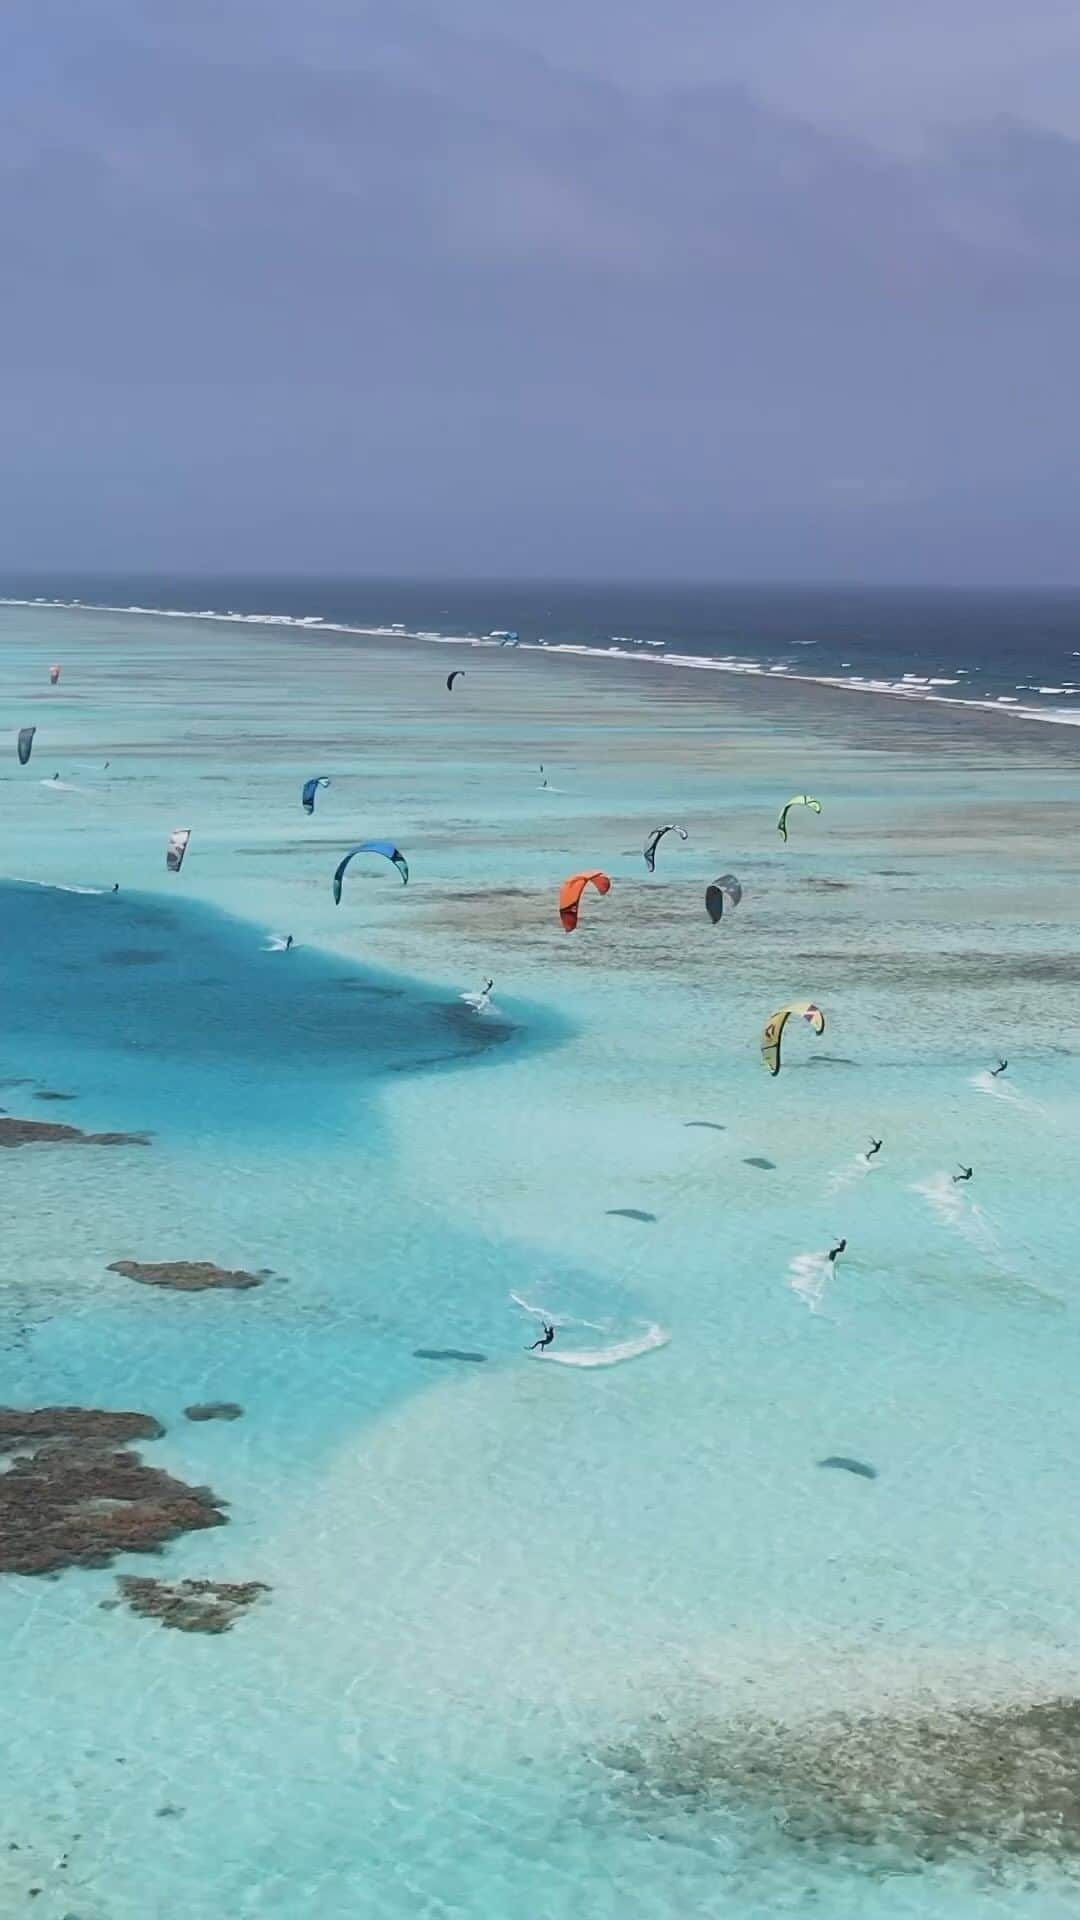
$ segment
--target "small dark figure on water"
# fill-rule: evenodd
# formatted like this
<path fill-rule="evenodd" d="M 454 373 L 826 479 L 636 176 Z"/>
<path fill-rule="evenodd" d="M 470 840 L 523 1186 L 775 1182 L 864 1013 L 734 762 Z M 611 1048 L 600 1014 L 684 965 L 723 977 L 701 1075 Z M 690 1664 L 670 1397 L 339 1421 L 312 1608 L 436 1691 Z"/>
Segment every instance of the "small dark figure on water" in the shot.
<path fill-rule="evenodd" d="M 842 1253 L 846 1251 L 847 1243 L 846 1238 L 841 1238 L 835 1247 L 830 1250 L 827 1257 L 830 1264 L 835 1264 L 837 1257 Z"/>
<path fill-rule="evenodd" d="M 287 951 L 291 949 L 294 943 L 293 937 L 290 933 L 286 938 L 285 945 L 285 950 Z"/>
<path fill-rule="evenodd" d="M 111 891 L 115 894 L 119 892 L 119 883 L 114 883 Z"/>
<path fill-rule="evenodd" d="M 990 1070 L 991 1077 L 997 1077 L 1005 1071 L 1008 1065 L 1007 1059 L 1001 1059 L 997 1068 Z"/>
<path fill-rule="evenodd" d="M 973 1167 L 962 1167 L 960 1172 L 953 1175 L 953 1182 L 958 1183 L 970 1180 L 973 1176 Z"/>
<path fill-rule="evenodd" d="M 883 1144 L 883 1140 L 872 1138 L 871 1145 L 865 1157 L 868 1161 L 877 1155 Z"/>
<path fill-rule="evenodd" d="M 544 1350 L 553 1342 L 555 1335 L 554 1327 L 545 1321 L 543 1335 L 530 1346 L 529 1351 Z"/>

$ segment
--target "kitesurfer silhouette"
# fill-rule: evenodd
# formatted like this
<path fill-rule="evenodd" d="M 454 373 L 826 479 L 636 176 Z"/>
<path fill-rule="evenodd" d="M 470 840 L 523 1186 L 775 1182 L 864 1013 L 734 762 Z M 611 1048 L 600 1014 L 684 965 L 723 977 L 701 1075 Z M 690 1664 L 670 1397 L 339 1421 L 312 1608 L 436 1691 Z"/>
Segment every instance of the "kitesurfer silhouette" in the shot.
<path fill-rule="evenodd" d="M 870 1147 L 865 1156 L 868 1161 L 874 1157 L 880 1150 L 883 1143 L 881 1139 L 876 1139 L 872 1138 Z"/>
<path fill-rule="evenodd" d="M 952 1176 L 954 1184 L 970 1180 L 973 1176 L 973 1167 L 961 1167 L 961 1171 Z"/>
<path fill-rule="evenodd" d="M 846 1238 L 841 1238 L 835 1247 L 830 1250 L 827 1257 L 830 1264 L 834 1264 L 838 1256 L 846 1250 L 847 1244 Z"/>
<path fill-rule="evenodd" d="M 997 1077 L 1006 1070 L 1008 1063 L 1007 1059 L 1001 1059 L 997 1068 L 990 1070 L 991 1077 Z"/>
<path fill-rule="evenodd" d="M 543 1335 L 528 1348 L 530 1352 L 539 1348 L 541 1350 L 545 1349 L 553 1342 L 555 1335 L 554 1327 L 545 1321 Z"/>

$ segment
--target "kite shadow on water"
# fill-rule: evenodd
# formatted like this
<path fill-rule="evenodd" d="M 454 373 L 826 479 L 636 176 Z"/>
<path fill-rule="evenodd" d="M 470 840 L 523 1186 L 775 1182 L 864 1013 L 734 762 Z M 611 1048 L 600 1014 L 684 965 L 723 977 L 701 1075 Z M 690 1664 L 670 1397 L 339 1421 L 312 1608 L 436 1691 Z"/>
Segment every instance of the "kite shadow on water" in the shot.
<path fill-rule="evenodd" d="M 878 1470 L 870 1464 L 849 1456 L 829 1456 L 816 1463 L 819 1468 L 842 1470 L 859 1477 L 872 1480 L 878 1478 Z"/>
<path fill-rule="evenodd" d="M 726 1126 L 706 1120 L 692 1120 L 683 1123 L 685 1128 L 696 1128 L 717 1131 L 727 1131 Z"/>
<path fill-rule="evenodd" d="M 422 1348 L 414 1350 L 413 1357 L 424 1360 L 453 1361 L 459 1362 L 482 1363 L 486 1361 L 488 1356 L 484 1353 L 453 1348 L 437 1349 Z"/>
<path fill-rule="evenodd" d="M 763 1170 L 776 1170 L 777 1163 L 763 1156 L 752 1156 L 744 1158 L 743 1164 Z"/>
<path fill-rule="evenodd" d="M 656 1222 L 658 1217 L 655 1213 L 634 1208 L 610 1208 L 605 1210 L 607 1215 L 614 1217 L 620 1217 L 641 1222 Z"/>

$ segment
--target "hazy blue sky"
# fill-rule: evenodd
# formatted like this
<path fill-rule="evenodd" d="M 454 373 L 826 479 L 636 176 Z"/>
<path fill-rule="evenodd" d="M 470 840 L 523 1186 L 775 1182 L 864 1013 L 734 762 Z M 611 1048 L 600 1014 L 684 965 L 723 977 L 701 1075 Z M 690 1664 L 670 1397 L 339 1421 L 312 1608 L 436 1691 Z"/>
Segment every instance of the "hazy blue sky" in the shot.
<path fill-rule="evenodd" d="M 0 16 L 0 566 L 608 574 L 1080 581 L 1080 6 L 1058 0 L 461 0 L 415 7 L 357 0 L 8 0 Z"/>

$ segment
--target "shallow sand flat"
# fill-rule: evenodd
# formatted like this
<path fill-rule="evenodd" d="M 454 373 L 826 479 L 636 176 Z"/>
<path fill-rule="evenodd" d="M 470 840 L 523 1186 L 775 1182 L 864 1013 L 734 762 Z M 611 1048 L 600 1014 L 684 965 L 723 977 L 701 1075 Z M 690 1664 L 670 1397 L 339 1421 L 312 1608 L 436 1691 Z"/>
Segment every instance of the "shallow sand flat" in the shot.
<path fill-rule="evenodd" d="M 151 1153 L 14 1153 L 0 1321 L 9 1405 L 150 1406 L 167 1426 L 154 1465 L 228 1500 L 228 1524 L 169 1546 L 156 1570 L 164 1580 L 266 1581 L 272 1592 L 219 1639 L 173 1633 L 97 1603 L 115 1590 L 106 1571 L 0 1584 L 17 1755 L 6 1861 L 12 1901 L 41 1883 L 34 1910 L 144 1920 L 147 1912 L 361 1915 L 755 1916 L 805 1905 L 866 1920 L 1065 1915 L 1073 1898 L 1057 1856 L 1002 1862 L 984 1842 L 926 1859 L 902 1832 L 795 1843 L 730 1787 L 672 1802 L 664 1784 L 706 1740 L 721 1782 L 751 1749 L 733 1727 L 755 1698 L 769 1726 L 800 1728 L 833 1706 L 883 1719 L 1067 1695 L 1079 1654 L 1074 1508 L 1079 1024 L 1073 1000 L 1076 732 L 776 681 L 176 620 L 2 609 L 0 685 L 9 713 L 40 725 L 31 767 L 0 770 L 8 879 L 122 893 L 57 895 L 12 951 L 1 1103 L 25 1116 L 37 1086 L 77 1091 L 79 1127 L 152 1132 Z M 177 1295 L 105 1272 L 120 1253 L 268 1273 L 257 1291 Z M 671 1339 L 621 1365 L 558 1368 L 525 1353 L 539 1326 L 531 1306 L 555 1318 L 560 1351 L 620 1350 L 655 1324 Z M 761 1072 L 756 1043 L 764 1015 L 796 996 L 826 1008 L 826 1035 L 791 1031 L 779 1081 Z M 410 858 L 408 889 L 382 862 L 352 863 L 340 909 L 329 893 L 338 848 L 385 835 Z M 565 936 L 554 906 L 563 875 L 596 863 L 615 883 Z M 654 1821 L 603 1755 L 659 1727 L 645 1783 L 665 1817 Z M 714 929 L 702 910 L 705 884 L 726 870 L 743 880 L 743 904 Z M 672 818 L 691 836 L 663 842 L 651 880 L 639 853 L 647 828 Z M 243 1404 L 242 1422 L 191 1424 L 184 1408 L 215 1399 Z M 775 813 L 798 790 L 823 799 L 780 843 Z M 819 1777 L 807 1740 L 783 1750 L 801 1796 Z M 182 875 L 165 874 L 164 839 L 176 824 L 193 829 Z M 39 661 L 64 659 L 61 699 L 38 698 Z M 459 999 L 491 974 L 495 1008 L 481 1017 Z M 317 771 L 333 782 L 304 817 L 300 782 Z M 876 1480 L 819 1468 L 830 1455 L 870 1463 Z M 485 1355 L 484 1366 L 425 1361 L 416 1349 Z M 843 1233 L 850 1247 L 833 1272 L 823 1253 Z"/>

